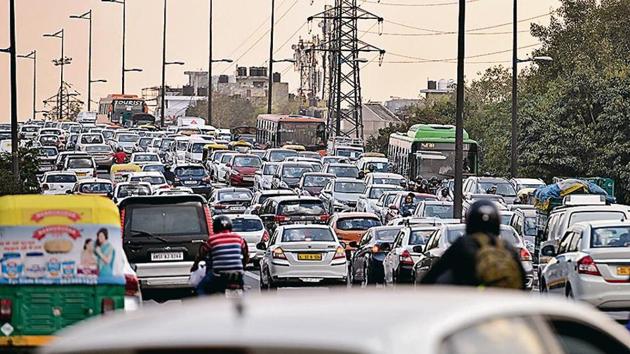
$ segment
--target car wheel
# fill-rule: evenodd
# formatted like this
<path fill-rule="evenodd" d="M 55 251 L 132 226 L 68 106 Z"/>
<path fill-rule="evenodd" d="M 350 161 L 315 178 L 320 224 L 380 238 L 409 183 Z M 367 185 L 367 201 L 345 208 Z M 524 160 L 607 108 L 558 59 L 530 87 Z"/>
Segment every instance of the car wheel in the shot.
<path fill-rule="evenodd" d="M 356 285 L 360 284 L 360 281 L 357 280 L 352 266 L 349 263 L 348 270 L 348 277 L 350 285 Z"/>
<path fill-rule="evenodd" d="M 567 299 L 574 300 L 574 295 L 571 287 L 569 283 L 567 286 L 566 293 L 566 295 Z"/>
<path fill-rule="evenodd" d="M 362 287 L 366 287 L 372 284 L 373 283 L 369 273 L 369 269 L 366 264 L 365 266 L 364 264 L 363 271 L 363 278 L 361 284 Z"/>

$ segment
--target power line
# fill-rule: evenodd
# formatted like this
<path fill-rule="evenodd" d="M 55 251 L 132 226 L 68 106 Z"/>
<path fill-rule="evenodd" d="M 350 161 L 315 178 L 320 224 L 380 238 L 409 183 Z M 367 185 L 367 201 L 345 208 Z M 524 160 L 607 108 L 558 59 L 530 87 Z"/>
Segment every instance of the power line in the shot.
<path fill-rule="evenodd" d="M 448 2 L 432 3 L 420 4 L 398 3 L 393 3 L 377 1 L 371 1 L 365 0 L 364 3 L 376 4 L 381 5 L 387 6 L 410 7 L 434 7 L 454 5 L 460 4 L 457 2 Z M 467 0 L 466 3 L 472 3 L 480 1 L 481 0 Z"/>
<path fill-rule="evenodd" d="M 383 32 L 382 33 L 366 30 L 368 31 L 359 31 L 365 34 L 372 34 L 390 36 L 416 37 L 425 36 L 430 36 L 451 35 L 456 35 L 458 32 L 452 32 L 430 33 L 405 33 Z M 501 32 L 478 32 L 466 33 L 469 35 L 505 35 L 512 34 L 512 31 L 503 31 Z M 522 31 L 517 31 L 517 33 L 529 33 L 529 30 L 520 30 Z"/>
<path fill-rule="evenodd" d="M 415 60 L 415 63 L 421 63 L 444 62 L 453 62 L 457 60 L 457 58 L 428 59 L 426 58 L 410 56 L 389 51 L 387 54 L 402 58 Z M 473 55 L 465 57 L 465 59 L 477 58 L 481 57 L 488 56 L 510 52 L 513 50 L 511 49 L 503 50 L 485 53 Z M 519 47 L 518 49 L 525 49 L 534 47 L 540 45 L 540 43 L 533 44 Z"/>
<path fill-rule="evenodd" d="M 276 54 L 288 44 L 295 36 L 295 35 L 307 25 L 307 23 L 305 22 L 290 36 L 288 38 L 285 42 L 274 51 L 274 54 Z"/>

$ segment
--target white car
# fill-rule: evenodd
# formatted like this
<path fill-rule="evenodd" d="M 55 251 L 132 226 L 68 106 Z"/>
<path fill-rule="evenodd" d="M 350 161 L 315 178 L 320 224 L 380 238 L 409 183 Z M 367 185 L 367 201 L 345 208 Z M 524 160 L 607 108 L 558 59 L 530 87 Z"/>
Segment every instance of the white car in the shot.
<path fill-rule="evenodd" d="M 146 182 L 152 185 L 152 194 L 159 190 L 166 189 L 170 189 L 170 186 L 167 182 L 163 174 L 159 172 L 134 172 L 127 175 L 127 182 Z"/>
<path fill-rule="evenodd" d="M 545 182 L 540 179 L 528 178 L 514 178 L 510 180 L 510 182 L 514 187 L 517 192 L 523 189 L 528 188 L 533 188 L 535 189 L 542 186 L 545 186 Z"/>
<path fill-rule="evenodd" d="M 190 137 L 186 136 L 179 136 L 175 138 L 175 142 L 171 148 L 171 158 L 173 164 L 181 163 L 185 163 L 186 153 Z"/>
<path fill-rule="evenodd" d="M 78 180 L 75 172 L 71 172 L 52 171 L 54 172 L 47 172 L 42 176 L 40 186 L 43 194 L 66 194 L 73 189 Z"/>
<path fill-rule="evenodd" d="M 188 144 L 185 154 L 185 161 L 190 162 L 201 163 L 203 158 L 203 152 L 204 146 L 212 143 L 212 141 L 199 138 L 191 138 Z"/>
<path fill-rule="evenodd" d="M 231 169 L 227 166 L 231 160 L 234 155 L 238 154 L 238 152 L 230 152 L 222 155 L 220 161 L 216 164 L 215 171 L 215 177 L 217 182 L 221 182 L 226 183 L 227 181 L 228 174 Z"/>
<path fill-rule="evenodd" d="M 257 215 L 247 214 L 230 214 L 226 215 L 232 220 L 232 225 L 233 231 L 243 237 L 247 243 L 250 262 L 257 267 L 259 259 L 264 255 L 264 251 L 257 249 L 257 244 L 263 241 L 267 242 L 269 239 L 269 235 L 264 227 L 261 219 Z"/>
<path fill-rule="evenodd" d="M 365 181 L 367 185 L 376 184 L 385 184 L 399 186 L 405 186 L 407 181 L 403 176 L 398 174 L 392 173 L 387 173 L 376 172 L 372 173 L 367 173 L 365 177 Z"/>
<path fill-rule="evenodd" d="M 156 153 L 152 153 L 136 152 L 131 155 L 130 159 L 130 163 L 135 164 L 139 166 L 142 166 L 146 164 L 161 163 L 160 156 Z"/>
<path fill-rule="evenodd" d="M 86 151 L 85 147 L 91 145 L 98 145 L 105 144 L 105 140 L 101 133 L 83 133 L 78 136 L 75 147 L 76 150 L 81 150 Z"/>
<path fill-rule="evenodd" d="M 160 196 L 167 195 L 181 195 L 194 194 L 193 190 L 191 188 L 183 187 L 174 187 L 170 189 L 163 189 L 156 191 L 154 195 Z"/>
<path fill-rule="evenodd" d="M 113 196 L 112 200 L 116 203 L 120 202 L 123 199 L 132 196 L 152 195 L 152 187 L 150 183 L 146 182 L 121 182 L 117 183 L 114 189 Z"/>
<path fill-rule="evenodd" d="M 557 249 L 552 245 L 545 245 L 540 252 L 544 255 L 553 257 L 547 264 L 541 274 L 540 286 L 542 292 L 555 293 L 569 298 L 587 302 L 603 311 L 612 312 L 622 311 L 623 318 L 616 319 L 627 320 L 630 307 L 630 222 L 615 220 L 613 221 L 598 221 L 578 223 L 569 228 L 561 239 Z"/>
<path fill-rule="evenodd" d="M 366 212 L 373 213 L 378 215 L 379 209 L 376 205 L 379 199 L 385 192 L 396 191 L 402 191 L 402 188 L 400 186 L 385 184 L 374 184 L 370 185 L 368 184 L 364 192 L 360 195 L 356 205 L 356 212 Z"/>
<path fill-rule="evenodd" d="M 295 224 L 278 226 L 268 242 L 257 246 L 265 250 L 264 254 L 260 261 L 260 283 L 261 289 L 274 289 L 280 286 L 331 282 L 344 285 L 347 281 L 348 269 L 346 261 L 346 252 L 332 228 L 327 225 L 307 225 Z"/>
<path fill-rule="evenodd" d="M 428 287 L 418 291 L 411 289 L 398 289 L 394 292 L 377 289 L 339 289 L 328 292 L 294 292 L 270 296 L 256 295 L 243 297 L 237 302 L 218 297 L 189 301 L 177 306 L 154 306 L 132 314 L 116 313 L 76 324 L 59 333 L 53 342 L 42 348 L 42 354 L 69 354 L 89 352 L 104 354 L 131 353 L 247 353 L 387 354 L 461 354 L 465 353 L 502 354 L 628 353 L 630 349 L 630 334 L 620 325 L 588 306 L 556 299 L 536 297 L 519 292 L 484 290 L 464 288 Z M 305 315 L 313 318 L 304 322 Z M 207 314 L 212 314 L 212 321 L 208 320 Z"/>
<path fill-rule="evenodd" d="M 390 169 L 390 164 L 387 158 L 383 156 L 384 157 L 368 156 L 363 156 L 359 158 L 356 164 L 360 171 L 362 171 L 365 173 L 372 172 L 382 172 L 387 173 Z"/>
<path fill-rule="evenodd" d="M 271 189 L 272 183 L 273 178 L 277 170 L 280 163 L 276 162 L 264 162 L 261 169 L 255 173 L 254 182 L 254 190 L 266 190 Z"/>
<path fill-rule="evenodd" d="M 75 156 L 69 155 L 65 160 L 63 167 L 64 171 L 72 172 L 76 173 L 76 174 L 79 179 L 92 178 L 97 178 L 97 165 L 93 157 L 83 156 Z"/>

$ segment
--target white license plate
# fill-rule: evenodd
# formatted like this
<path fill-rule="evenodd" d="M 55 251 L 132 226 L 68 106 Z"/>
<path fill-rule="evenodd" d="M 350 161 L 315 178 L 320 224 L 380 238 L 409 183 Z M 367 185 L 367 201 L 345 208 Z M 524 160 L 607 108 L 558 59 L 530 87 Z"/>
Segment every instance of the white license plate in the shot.
<path fill-rule="evenodd" d="M 52 170 L 52 166 L 48 166 L 44 165 L 45 166 L 41 166 L 40 169 L 42 171 L 50 171 Z"/>
<path fill-rule="evenodd" d="M 230 207 L 230 210 L 239 211 L 243 211 L 247 208 L 240 206 L 236 207 Z"/>
<path fill-rule="evenodd" d="M 315 283 L 319 282 L 323 280 L 323 278 L 301 278 L 299 279 L 303 282 L 310 283 Z"/>
<path fill-rule="evenodd" d="M 163 252 L 159 253 L 152 253 L 151 256 L 151 260 L 154 261 L 172 261 L 183 260 L 183 252 Z"/>
<path fill-rule="evenodd" d="M 184 181 L 184 184 L 187 185 L 193 185 L 198 183 L 195 181 Z"/>
<path fill-rule="evenodd" d="M 246 176 L 242 179 L 247 182 L 252 182 L 254 181 L 254 177 L 248 176 Z"/>

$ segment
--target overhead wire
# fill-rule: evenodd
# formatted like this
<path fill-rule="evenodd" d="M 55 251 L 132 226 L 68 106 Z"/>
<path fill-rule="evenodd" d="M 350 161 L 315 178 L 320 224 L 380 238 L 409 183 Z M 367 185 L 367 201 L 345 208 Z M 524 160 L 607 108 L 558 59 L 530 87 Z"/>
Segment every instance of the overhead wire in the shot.
<path fill-rule="evenodd" d="M 444 6 L 457 5 L 460 3 L 456 1 L 444 2 L 419 4 L 401 3 L 394 3 L 377 1 L 369 0 L 365 0 L 364 3 L 376 4 L 381 5 L 387 6 L 408 7 L 437 7 Z M 481 0 L 467 0 L 466 3 L 473 3 Z"/>
<path fill-rule="evenodd" d="M 443 62 L 447 62 L 451 63 L 456 62 L 457 58 L 427 59 L 429 58 L 416 57 L 397 53 L 393 52 L 388 52 L 388 54 L 396 57 L 400 57 L 406 59 L 411 59 L 415 61 L 399 62 L 402 63 L 426 63 Z M 484 53 L 474 55 L 466 56 L 465 59 L 470 59 L 477 58 L 499 54 L 510 52 L 513 50 L 511 49 L 497 51 Z M 531 44 L 519 47 L 516 49 L 525 49 L 535 47 L 540 45 L 540 43 Z M 397 63 L 395 62 L 389 62 L 392 63 Z"/>
<path fill-rule="evenodd" d="M 366 30 L 368 31 L 359 31 L 365 34 L 372 34 L 388 36 L 418 37 L 423 36 L 432 36 L 451 35 L 455 35 L 458 33 L 455 31 L 451 32 L 433 33 L 404 33 L 382 32 L 377 32 Z M 513 31 L 503 31 L 501 32 L 477 32 L 467 33 L 467 35 L 504 35 L 513 34 Z M 520 30 L 516 33 L 528 33 L 530 30 Z"/>

